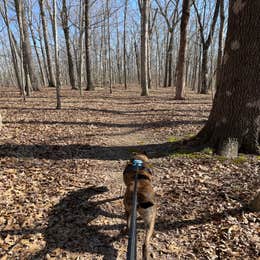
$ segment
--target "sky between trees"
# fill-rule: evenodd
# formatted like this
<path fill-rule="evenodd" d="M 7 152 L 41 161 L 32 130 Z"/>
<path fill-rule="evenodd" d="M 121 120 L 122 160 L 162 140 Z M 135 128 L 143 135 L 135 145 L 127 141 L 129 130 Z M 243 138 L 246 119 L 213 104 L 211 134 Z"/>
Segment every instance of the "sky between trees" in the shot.
<path fill-rule="evenodd" d="M 140 12 L 137 0 L 120 1 L 116 0 L 101 1 L 97 0 L 90 0 L 89 5 L 90 65 L 92 73 L 94 86 L 106 86 L 110 80 L 112 85 L 123 83 L 124 57 L 124 17 L 126 16 L 125 36 L 126 40 L 126 83 L 138 83 L 140 75 Z M 180 20 L 182 13 L 182 0 L 152 0 L 150 7 L 149 24 L 151 31 L 151 40 L 149 44 L 151 71 L 151 81 L 153 87 L 166 86 L 174 86 L 176 75 L 176 64 L 178 55 L 180 27 Z M 42 25 L 39 4 L 38 0 L 24 0 L 25 14 L 28 24 L 28 29 L 34 66 L 38 76 L 41 86 L 48 85 L 49 72 L 47 65 Z M 202 55 L 202 50 L 197 12 L 191 2 L 190 18 L 188 26 L 185 77 L 186 85 L 194 90 L 200 91 L 199 86 Z M 0 27 L 1 31 L 0 42 L 0 84 L 6 86 L 17 85 L 6 23 L 4 19 L 5 12 L 4 1 L 1 1 Z M 70 49 L 73 65 L 73 71 L 77 87 L 77 68 L 79 60 L 79 55 L 84 55 L 84 45 L 81 53 L 79 49 L 80 29 L 80 14 L 83 4 L 82 0 L 70 1 L 66 0 L 66 4 L 68 19 Z M 68 59 L 68 55 L 61 16 L 64 4 L 63 0 L 57 0 L 57 15 L 59 54 L 59 59 L 62 85 L 70 85 Z M 214 88 L 216 72 L 216 63 L 218 48 L 218 33 L 221 21 L 218 17 L 212 40 L 208 53 L 208 89 Z M 205 36 L 209 34 L 216 1 L 205 1 L 199 0 L 195 2 L 200 15 Z M 47 26 L 48 40 L 52 65 L 54 68 L 54 41 L 51 22 L 51 17 L 53 13 L 53 1 L 49 0 L 43 2 Z M 10 0 L 5 2 L 7 7 L 7 17 L 10 25 L 10 29 L 15 39 L 19 51 L 20 43 L 20 34 L 14 2 Z M 172 61 L 166 60 L 169 55 L 169 44 L 172 32 L 173 36 L 173 47 L 170 51 Z M 83 61 L 83 88 L 86 78 Z M 227 15 L 227 1 L 225 1 L 225 15 Z M 18 50 L 18 64 L 20 54 Z M 227 29 L 224 25 L 224 34 Z M 113 76 L 109 77 L 110 70 Z M 171 65 L 165 65 L 171 61 Z M 109 54 L 111 60 L 109 64 Z M 127 3 L 127 11 L 125 8 Z"/>

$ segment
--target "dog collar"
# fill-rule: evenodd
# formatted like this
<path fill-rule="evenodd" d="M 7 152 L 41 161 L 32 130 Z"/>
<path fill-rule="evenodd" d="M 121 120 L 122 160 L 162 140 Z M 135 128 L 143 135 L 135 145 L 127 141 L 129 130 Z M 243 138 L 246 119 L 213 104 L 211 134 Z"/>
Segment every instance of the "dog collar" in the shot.
<path fill-rule="evenodd" d="M 132 166 L 135 168 L 142 168 L 143 166 L 143 161 L 142 160 L 134 159 L 132 162 Z"/>

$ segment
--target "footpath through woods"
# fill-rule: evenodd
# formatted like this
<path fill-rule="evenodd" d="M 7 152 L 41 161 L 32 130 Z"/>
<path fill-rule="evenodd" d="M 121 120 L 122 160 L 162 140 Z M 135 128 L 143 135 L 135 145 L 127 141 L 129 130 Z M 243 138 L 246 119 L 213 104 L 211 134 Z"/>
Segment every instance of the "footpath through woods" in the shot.
<path fill-rule="evenodd" d="M 172 259 L 178 257 L 182 259 L 256 259 L 259 255 L 259 213 L 243 212 L 241 208 L 259 186 L 259 158 L 242 156 L 234 161 L 212 156 L 210 149 L 205 149 L 199 153 L 191 153 L 181 150 L 174 151 L 174 144 L 181 138 L 195 135 L 206 121 L 211 107 L 211 97 L 190 93 L 185 101 L 174 101 L 172 89 L 153 90 L 148 98 L 140 97 L 137 88 L 126 91 L 118 87 L 112 95 L 103 90 L 92 92 L 84 92 L 84 96 L 80 97 L 78 92 L 67 89 L 62 90 L 62 110 L 56 110 L 55 89 L 48 89 L 35 93 L 24 103 L 16 90 L 4 89 L 0 92 L 0 109 L 3 119 L 0 141 L 0 259 L 125 259 L 128 238 L 120 232 L 125 225 L 123 203 L 120 197 L 123 193 L 122 172 L 133 151 L 145 150 L 151 158 L 154 175 L 154 184 L 157 195 L 158 213 L 155 230 L 151 245 L 154 259 Z M 141 223 L 138 227 L 138 255 L 140 255 L 143 238 L 143 227 Z"/>

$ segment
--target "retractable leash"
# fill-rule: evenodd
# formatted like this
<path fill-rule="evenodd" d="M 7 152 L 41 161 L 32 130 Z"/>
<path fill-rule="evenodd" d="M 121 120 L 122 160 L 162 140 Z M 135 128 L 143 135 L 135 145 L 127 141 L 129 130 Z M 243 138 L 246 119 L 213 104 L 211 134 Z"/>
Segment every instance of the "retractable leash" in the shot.
<path fill-rule="evenodd" d="M 133 167 L 136 171 L 134 185 L 134 189 L 132 201 L 133 201 L 132 204 L 133 205 L 131 218 L 129 236 L 128 241 L 127 256 L 127 260 L 136 260 L 136 253 L 137 249 L 136 240 L 136 228 L 137 208 L 137 177 L 139 169 L 141 169 L 143 166 L 143 161 L 141 160 L 133 160 L 132 165 Z"/>

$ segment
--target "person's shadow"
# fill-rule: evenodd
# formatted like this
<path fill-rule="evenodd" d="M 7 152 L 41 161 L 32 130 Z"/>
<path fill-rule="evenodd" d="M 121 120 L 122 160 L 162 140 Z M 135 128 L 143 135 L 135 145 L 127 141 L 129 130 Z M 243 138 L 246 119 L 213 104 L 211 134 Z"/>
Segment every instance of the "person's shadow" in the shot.
<path fill-rule="evenodd" d="M 46 247 L 34 255 L 29 259 L 44 259 L 44 256 L 49 253 L 58 248 L 64 249 L 68 251 L 81 253 L 88 252 L 103 255 L 103 259 L 112 260 L 117 258 L 117 251 L 111 243 L 117 239 L 108 236 L 100 231 L 112 228 L 121 229 L 121 225 L 108 226 L 96 225 L 92 225 L 91 222 L 92 221 L 101 215 L 112 218 L 122 218 L 122 216 L 106 212 L 99 207 L 101 204 L 115 200 L 120 199 L 120 197 L 99 201 L 90 201 L 91 197 L 108 191 L 107 187 L 92 187 L 94 186 L 79 190 L 70 193 L 57 204 L 52 209 L 49 214 L 48 226 L 44 231 L 44 235 L 46 242 Z"/>

